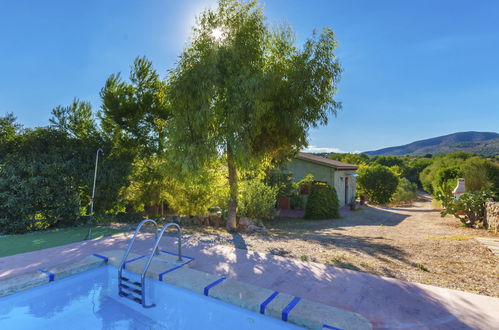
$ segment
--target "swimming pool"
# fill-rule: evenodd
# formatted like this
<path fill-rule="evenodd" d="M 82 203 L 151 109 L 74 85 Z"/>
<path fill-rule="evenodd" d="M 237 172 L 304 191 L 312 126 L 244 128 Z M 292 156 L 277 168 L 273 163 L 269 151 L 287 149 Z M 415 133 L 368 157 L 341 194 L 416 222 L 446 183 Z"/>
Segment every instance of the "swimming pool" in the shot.
<path fill-rule="evenodd" d="M 117 283 L 117 269 L 112 266 L 104 266 L 5 297 L 0 299 L 0 329 L 7 329 L 203 329 L 300 329 L 297 326 L 266 316 L 162 282 L 149 279 L 146 283 L 148 296 L 151 302 L 156 303 L 156 307 L 147 309 L 132 301 L 118 296 Z M 136 274 L 128 273 L 133 279 Z"/>

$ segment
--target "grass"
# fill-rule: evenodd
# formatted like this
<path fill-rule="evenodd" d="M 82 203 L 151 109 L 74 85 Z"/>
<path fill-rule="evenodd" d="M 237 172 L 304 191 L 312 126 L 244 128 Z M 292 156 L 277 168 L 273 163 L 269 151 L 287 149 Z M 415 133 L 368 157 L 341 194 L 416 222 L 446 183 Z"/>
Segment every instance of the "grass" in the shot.
<path fill-rule="evenodd" d="M 17 254 L 58 246 L 64 245 L 76 242 L 82 241 L 85 237 L 89 229 L 85 227 L 72 227 L 70 228 L 54 229 L 40 232 L 36 232 L 25 234 L 7 236 L 7 237 L 0 238 L 0 257 L 4 257 Z M 97 226 L 92 229 L 92 239 L 108 236 L 124 231 L 124 230 L 108 228 L 108 227 Z"/>

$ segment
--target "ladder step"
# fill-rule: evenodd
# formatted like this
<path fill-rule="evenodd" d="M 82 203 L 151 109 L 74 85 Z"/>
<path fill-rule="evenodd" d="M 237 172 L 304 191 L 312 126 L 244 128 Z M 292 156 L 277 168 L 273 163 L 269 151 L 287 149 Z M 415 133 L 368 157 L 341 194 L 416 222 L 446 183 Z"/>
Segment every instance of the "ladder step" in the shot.
<path fill-rule="evenodd" d="M 137 303 L 142 304 L 142 299 L 135 297 L 132 295 L 128 293 L 121 291 L 119 293 L 120 297 L 121 296 L 129 299 L 136 302 Z"/>
<path fill-rule="evenodd" d="M 134 293 L 138 294 L 142 294 L 142 290 L 140 289 L 136 289 L 125 284 L 120 284 L 120 287 L 128 290 Z"/>
<path fill-rule="evenodd" d="M 123 276 L 121 278 L 122 282 L 123 281 L 136 286 L 142 287 L 142 284 L 139 282 L 133 281 L 128 278 L 127 278 Z"/>

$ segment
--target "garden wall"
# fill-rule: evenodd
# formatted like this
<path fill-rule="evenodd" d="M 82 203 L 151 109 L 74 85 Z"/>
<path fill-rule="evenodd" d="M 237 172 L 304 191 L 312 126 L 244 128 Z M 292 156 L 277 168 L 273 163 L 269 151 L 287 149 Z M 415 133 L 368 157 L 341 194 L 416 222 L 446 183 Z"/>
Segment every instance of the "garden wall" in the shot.
<path fill-rule="evenodd" d="M 486 213 L 487 225 L 488 229 L 492 230 L 497 233 L 499 229 L 499 202 L 489 201 L 490 202 L 486 202 Z"/>

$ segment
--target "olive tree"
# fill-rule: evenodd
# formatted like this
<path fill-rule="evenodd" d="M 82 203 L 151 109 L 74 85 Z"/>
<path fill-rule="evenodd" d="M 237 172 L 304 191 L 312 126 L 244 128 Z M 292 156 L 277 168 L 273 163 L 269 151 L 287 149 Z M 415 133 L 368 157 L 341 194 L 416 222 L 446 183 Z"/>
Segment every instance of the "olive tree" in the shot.
<path fill-rule="evenodd" d="M 320 34 L 314 34 L 300 49 L 296 46 L 293 30 L 286 26 L 271 28 L 267 24 L 261 7 L 254 1 L 243 2 L 232 0 L 220 0 L 216 9 L 205 10 L 197 19 L 189 42 L 169 78 L 169 98 L 173 114 L 169 140 L 173 160 L 180 164 L 183 171 L 195 174 L 197 169 L 216 159 L 225 161 L 228 171 L 229 195 L 227 229 L 235 230 L 238 189 L 238 172 L 249 169 L 265 160 L 281 158 L 285 155 L 290 155 L 307 145 L 308 128 L 327 123 L 329 113 L 335 113 L 340 106 L 334 99 L 341 69 L 334 53 L 337 44 L 332 31 L 325 27 Z"/>

